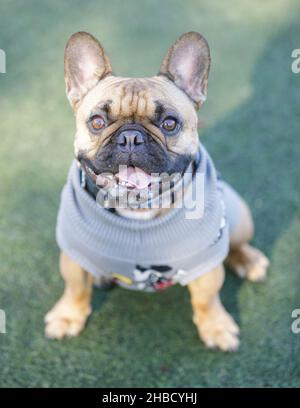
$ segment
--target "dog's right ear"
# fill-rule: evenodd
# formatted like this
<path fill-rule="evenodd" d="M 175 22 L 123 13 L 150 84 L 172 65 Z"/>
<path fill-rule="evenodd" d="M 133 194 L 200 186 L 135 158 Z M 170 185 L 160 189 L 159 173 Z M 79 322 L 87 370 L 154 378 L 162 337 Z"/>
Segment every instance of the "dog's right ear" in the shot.
<path fill-rule="evenodd" d="M 64 64 L 66 91 L 69 100 L 72 107 L 76 108 L 78 104 L 87 93 L 102 79 L 112 73 L 111 65 L 101 45 L 91 34 L 84 32 L 77 32 L 71 36 L 66 45 L 64 59 Z"/>

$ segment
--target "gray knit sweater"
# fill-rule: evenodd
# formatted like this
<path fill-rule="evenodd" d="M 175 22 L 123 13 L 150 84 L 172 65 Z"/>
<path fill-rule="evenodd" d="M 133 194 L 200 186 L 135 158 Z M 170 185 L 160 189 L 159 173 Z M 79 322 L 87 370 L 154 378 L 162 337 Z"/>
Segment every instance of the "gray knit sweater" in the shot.
<path fill-rule="evenodd" d="M 201 218 L 187 219 L 185 208 L 174 208 L 165 214 L 150 220 L 142 220 L 128 219 L 106 210 L 99 205 L 80 184 L 79 168 L 74 160 L 70 169 L 67 182 L 62 192 L 57 224 L 56 235 L 59 247 L 86 270 L 97 277 L 102 276 L 112 277 L 117 283 L 127 288 L 150 291 L 159 290 L 177 283 L 185 285 L 222 263 L 227 255 L 229 247 L 229 230 L 233 229 L 238 220 L 240 205 L 240 197 L 228 184 L 217 179 L 216 171 L 211 159 L 203 146 L 200 146 L 200 161 L 196 171 L 204 175 L 204 212 Z M 197 182 L 194 176 L 193 183 Z"/>

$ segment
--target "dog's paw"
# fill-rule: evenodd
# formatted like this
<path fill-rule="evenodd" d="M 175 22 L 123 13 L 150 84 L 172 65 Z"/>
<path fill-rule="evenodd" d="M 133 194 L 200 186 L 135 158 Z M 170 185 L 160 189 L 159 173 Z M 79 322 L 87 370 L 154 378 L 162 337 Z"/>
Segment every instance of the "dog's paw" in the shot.
<path fill-rule="evenodd" d="M 200 318 L 195 315 L 193 320 L 198 330 L 199 335 L 202 340 L 208 348 L 215 349 L 219 349 L 225 352 L 230 352 L 237 351 L 239 347 L 239 328 L 232 317 L 227 313 L 225 309 L 221 306 L 218 310 L 214 310 L 213 313 L 208 313 Z"/>
<path fill-rule="evenodd" d="M 228 259 L 228 263 L 232 269 L 236 272 L 239 277 L 248 279 L 250 281 L 254 282 L 263 281 L 266 277 L 268 268 L 270 263 L 268 259 L 261 251 L 256 248 L 249 245 L 250 244 L 245 244 L 240 247 L 231 251 Z"/>
<path fill-rule="evenodd" d="M 85 326 L 86 321 L 91 312 L 91 307 L 85 303 L 86 304 L 74 303 L 69 301 L 64 298 L 62 298 L 47 314 L 45 317 L 45 333 L 46 337 L 53 339 L 61 339 L 65 337 L 73 337 L 78 335 L 82 331 Z"/>

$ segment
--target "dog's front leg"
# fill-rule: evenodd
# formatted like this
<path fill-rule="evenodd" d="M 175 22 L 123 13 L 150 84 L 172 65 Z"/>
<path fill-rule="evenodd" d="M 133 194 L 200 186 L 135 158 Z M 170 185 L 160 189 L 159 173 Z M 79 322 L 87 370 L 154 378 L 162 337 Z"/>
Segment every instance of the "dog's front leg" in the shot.
<path fill-rule="evenodd" d="M 60 339 L 64 337 L 69 337 L 78 335 L 85 325 L 87 318 L 91 312 L 91 307 L 90 303 L 92 291 L 93 277 L 72 260 L 68 256 L 62 252 L 60 256 L 60 271 L 65 283 L 65 289 L 62 297 L 47 314 L 45 318 L 46 327 L 45 328 L 46 337 Z"/>
<path fill-rule="evenodd" d="M 224 351 L 234 351 L 238 349 L 239 343 L 239 329 L 233 319 L 225 309 L 220 300 L 219 296 L 219 292 L 224 281 L 225 272 L 222 264 L 219 267 L 188 284 L 188 288 L 191 295 L 191 301 L 193 309 L 193 320 L 198 330 L 199 335 L 208 348 L 218 348 Z"/>

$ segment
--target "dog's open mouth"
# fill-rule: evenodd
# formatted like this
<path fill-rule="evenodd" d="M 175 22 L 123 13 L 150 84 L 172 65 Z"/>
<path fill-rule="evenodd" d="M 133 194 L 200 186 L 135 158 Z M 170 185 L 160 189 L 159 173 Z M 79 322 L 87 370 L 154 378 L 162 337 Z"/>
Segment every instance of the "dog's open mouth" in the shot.
<path fill-rule="evenodd" d="M 85 162 L 81 162 L 85 171 L 94 181 L 98 187 L 107 189 L 114 188 L 117 186 L 130 190 L 140 190 L 151 189 L 151 185 L 154 183 L 158 183 L 162 182 L 162 178 L 157 174 L 150 174 L 146 172 L 142 169 L 138 167 L 134 166 L 129 166 L 123 165 L 119 167 L 119 172 L 115 174 L 107 173 L 96 174 Z"/>
<path fill-rule="evenodd" d="M 143 170 L 142 169 L 137 167 L 130 166 L 123 169 L 120 169 L 122 170 L 115 175 L 116 179 L 120 185 L 129 189 L 144 189 L 150 186 L 151 182 L 151 175 L 147 173 Z"/>
<path fill-rule="evenodd" d="M 81 163 L 86 174 L 92 178 L 92 179 L 99 188 L 97 198 L 101 206 L 108 207 L 125 205 L 131 208 L 138 208 L 147 203 L 156 203 L 156 205 L 170 205 L 174 200 L 173 193 L 177 186 L 182 187 L 181 173 L 174 173 L 173 175 L 153 173 L 150 174 L 136 166 L 132 166 L 120 165 L 118 172 L 114 174 L 110 173 L 105 173 L 97 174 L 84 160 Z"/>

